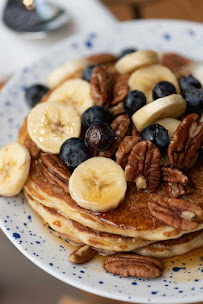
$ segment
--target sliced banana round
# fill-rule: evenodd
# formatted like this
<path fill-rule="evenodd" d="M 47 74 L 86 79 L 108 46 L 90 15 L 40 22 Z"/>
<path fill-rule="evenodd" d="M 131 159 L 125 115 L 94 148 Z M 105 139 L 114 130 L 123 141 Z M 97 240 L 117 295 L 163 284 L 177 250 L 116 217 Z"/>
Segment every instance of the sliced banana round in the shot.
<path fill-rule="evenodd" d="M 170 138 L 171 138 L 181 122 L 181 121 L 174 118 L 163 118 L 165 119 L 161 119 L 156 122 L 156 123 L 161 125 L 166 129 L 168 130 Z"/>
<path fill-rule="evenodd" d="M 43 152 L 48 152 L 56 154 L 59 153 L 61 146 L 66 139 L 73 137 L 77 137 L 80 135 L 81 127 L 81 121 L 80 117 L 76 112 L 73 107 L 69 106 L 62 102 L 54 102 L 46 103 L 39 104 L 31 110 L 28 116 L 27 124 L 28 132 L 31 138 L 36 144 Z"/>
<path fill-rule="evenodd" d="M 154 123 L 160 119 L 167 118 L 167 117 L 174 118 L 178 118 L 185 112 L 186 108 L 186 102 L 181 95 L 175 94 L 161 98 L 158 99 L 153 102 L 146 105 L 133 114 L 132 119 L 133 122 L 138 131 L 140 132 L 146 127 L 149 125 Z"/>
<path fill-rule="evenodd" d="M 78 205 L 86 209 L 91 210 L 95 212 L 105 212 L 115 208 L 121 203 L 125 196 L 127 188 L 127 183 L 124 176 L 124 172 L 121 167 L 114 161 L 108 158 L 100 157 L 94 157 L 79 165 L 74 171 L 70 178 L 69 182 L 69 186 L 71 197 L 76 201 Z"/>
<path fill-rule="evenodd" d="M 117 70 L 122 74 L 135 72 L 134 71 L 137 69 L 146 66 L 158 63 L 158 56 L 157 52 L 150 50 L 142 50 L 140 51 L 134 52 L 127 55 L 123 57 L 119 60 L 117 61 L 116 66 Z"/>
<path fill-rule="evenodd" d="M 73 80 L 68 80 L 66 81 L 53 91 L 53 92 L 48 99 L 47 102 L 55 102 L 62 101 L 69 105 L 73 106 L 76 111 L 81 115 L 90 107 L 94 105 L 94 102 L 90 94 L 90 85 L 87 81 L 80 79 L 71 79 Z"/>
<path fill-rule="evenodd" d="M 50 88 L 53 88 L 59 85 L 62 81 L 70 76 L 71 76 L 78 72 L 83 70 L 88 64 L 88 62 L 86 58 L 78 58 L 70 61 L 65 64 L 60 66 L 49 73 L 46 80 L 47 84 Z"/>
<path fill-rule="evenodd" d="M 22 189 L 28 177 L 30 166 L 31 157 L 27 149 L 22 145 L 18 143 L 11 143 L 4 147 L 0 151 L 0 195 L 7 196 L 13 196 L 19 194 Z"/>
<path fill-rule="evenodd" d="M 162 81 L 166 81 L 171 82 L 175 87 L 178 95 L 180 93 L 180 89 L 179 84 L 174 74 L 168 68 L 158 64 L 157 64 L 141 68 L 134 72 L 130 77 L 128 83 L 129 86 L 131 91 L 134 90 L 138 90 L 144 93 L 147 99 L 147 103 L 149 103 L 153 101 L 152 92 L 154 87 L 158 82 Z"/>
<path fill-rule="evenodd" d="M 200 82 L 202 85 L 203 87 L 203 62 L 197 62 L 194 66 L 191 72 L 193 76 L 197 78 Z"/>

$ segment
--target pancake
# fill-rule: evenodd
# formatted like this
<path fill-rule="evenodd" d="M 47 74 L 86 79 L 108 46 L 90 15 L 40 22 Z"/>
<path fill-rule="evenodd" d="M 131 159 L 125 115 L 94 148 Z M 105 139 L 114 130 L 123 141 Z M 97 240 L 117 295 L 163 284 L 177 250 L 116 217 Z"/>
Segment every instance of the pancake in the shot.
<path fill-rule="evenodd" d="M 135 250 L 137 254 L 154 257 L 159 258 L 168 258 L 185 254 L 195 249 L 197 249 L 203 247 L 203 230 L 195 232 L 187 234 L 186 234 L 179 238 L 174 240 L 168 240 L 154 243 L 143 248 L 138 248 L 140 249 Z"/>
<path fill-rule="evenodd" d="M 98 250 L 104 250 L 110 252 L 131 251 L 149 244 L 153 242 L 149 241 L 133 238 L 116 235 L 111 234 L 103 232 L 96 231 L 92 229 L 85 227 L 78 223 L 73 220 L 64 217 L 56 210 L 52 208 L 45 207 L 35 200 L 24 190 L 26 200 L 33 209 L 43 220 L 47 224 L 58 233 L 64 236 L 69 239 L 73 243 L 78 245 L 85 244 L 91 246 Z"/>
<path fill-rule="evenodd" d="M 138 191 L 134 184 L 129 184 L 128 190 L 124 201 L 117 209 L 104 213 L 98 213 L 90 211 L 80 207 L 70 196 L 69 194 L 64 192 L 58 185 L 49 183 L 44 176 L 42 170 L 42 166 L 40 161 L 32 161 L 29 177 L 24 187 L 29 195 L 46 207 L 53 208 L 57 210 L 66 217 L 75 221 L 87 227 L 100 231 L 105 232 L 154 241 L 157 241 L 181 237 L 179 236 L 192 231 L 181 231 L 165 224 L 152 216 L 148 209 L 148 200 L 151 194 L 142 191 Z M 203 188 L 201 183 L 198 182 L 203 178 L 203 165 L 198 164 L 192 169 L 191 180 L 194 185 L 194 194 L 185 197 L 186 200 L 189 196 L 190 200 L 199 204 L 199 206 L 203 207 L 202 193 Z M 196 230 L 201 230 L 203 227 L 203 220 L 201 220 Z"/>
<path fill-rule="evenodd" d="M 29 204 L 33 209 L 43 220 L 46 223 L 59 235 L 67 239 L 76 246 L 86 244 L 92 247 L 96 250 L 103 253 L 110 254 L 117 252 L 135 251 L 137 254 L 159 258 L 167 258 L 185 254 L 195 249 L 203 247 L 203 231 L 199 231 L 187 234 L 177 239 L 173 239 L 150 244 L 150 242 L 138 239 L 126 237 L 95 231 L 80 224 L 63 216 L 54 209 L 43 206 L 32 198 L 24 191 L 26 199 Z"/>

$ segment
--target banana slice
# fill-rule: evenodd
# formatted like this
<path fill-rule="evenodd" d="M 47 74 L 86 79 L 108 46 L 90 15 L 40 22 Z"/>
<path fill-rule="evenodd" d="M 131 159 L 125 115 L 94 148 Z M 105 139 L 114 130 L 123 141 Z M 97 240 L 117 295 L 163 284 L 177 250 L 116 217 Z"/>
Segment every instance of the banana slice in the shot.
<path fill-rule="evenodd" d="M 127 55 L 122 58 L 116 63 L 116 67 L 118 71 L 122 74 L 129 73 L 131 73 L 137 69 L 142 67 L 158 63 L 158 56 L 157 52 L 150 50 L 141 50 Z"/>
<path fill-rule="evenodd" d="M 42 151 L 56 154 L 59 153 L 61 146 L 66 139 L 73 137 L 77 137 L 80 135 L 81 125 L 81 120 L 79 116 L 73 108 L 64 103 L 60 102 L 45 103 L 39 104 L 30 111 L 27 122 L 28 132 L 31 138 Z"/>
<path fill-rule="evenodd" d="M 29 153 L 27 149 L 22 145 L 18 143 L 11 143 L 6 146 L 0 150 L 0 195 L 7 196 L 13 196 L 18 194 L 22 189 L 28 177 L 30 166 L 30 162 L 31 158 Z"/>
<path fill-rule="evenodd" d="M 199 62 L 195 64 L 191 72 L 193 76 L 197 78 L 200 82 L 202 85 L 203 87 L 203 62 Z"/>
<path fill-rule="evenodd" d="M 85 110 L 94 105 L 94 102 L 90 94 L 90 85 L 87 81 L 80 79 L 73 79 L 65 82 L 55 89 L 48 99 L 47 101 L 50 102 L 64 101 L 67 105 L 69 105 L 73 106 L 76 111 L 81 115 L 82 115 Z"/>
<path fill-rule="evenodd" d="M 134 72 L 130 77 L 128 83 L 130 90 L 138 90 L 144 93 L 147 99 L 147 103 L 149 103 L 153 101 L 152 92 L 154 87 L 158 82 L 163 81 L 168 81 L 172 83 L 175 87 L 177 91 L 178 95 L 180 93 L 180 89 L 179 84 L 175 76 L 168 68 L 158 64 L 157 64 L 146 67 L 144 67 Z"/>
<path fill-rule="evenodd" d="M 156 123 L 161 125 L 166 129 L 168 130 L 170 138 L 172 137 L 177 128 L 181 122 L 182 121 L 172 118 L 163 118 L 165 119 L 161 119 L 156 122 Z"/>
<path fill-rule="evenodd" d="M 186 102 L 181 95 L 175 94 L 161 98 L 158 99 L 153 102 L 146 105 L 133 114 L 132 119 L 133 122 L 139 132 L 141 132 L 144 128 L 160 119 L 169 117 L 172 118 L 177 118 L 179 117 L 185 112 L 186 108 Z"/>
<path fill-rule="evenodd" d="M 88 64 L 88 63 L 87 59 L 83 58 L 80 58 L 72 60 L 65 64 L 60 66 L 52 71 L 52 72 L 48 74 L 47 79 L 46 81 L 48 86 L 51 88 L 53 88 L 57 86 L 65 79 L 70 76 L 71 76 L 76 73 L 83 70 Z"/>
<path fill-rule="evenodd" d="M 70 193 L 72 198 L 77 202 L 79 206 L 91 210 L 95 212 L 103 212 L 108 211 L 117 207 L 121 203 L 125 196 L 125 193 L 127 189 L 127 183 L 124 176 L 124 172 L 119 164 L 108 158 L 100 157 L 94 157 L 79 165 L 74 171 L 70 178 L 69 183 Z"/>

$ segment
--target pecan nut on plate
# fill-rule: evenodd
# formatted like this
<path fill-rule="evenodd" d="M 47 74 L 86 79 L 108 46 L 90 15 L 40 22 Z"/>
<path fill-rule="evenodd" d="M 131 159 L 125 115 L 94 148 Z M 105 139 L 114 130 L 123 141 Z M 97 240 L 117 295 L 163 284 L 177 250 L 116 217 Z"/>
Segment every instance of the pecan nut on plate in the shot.
<path fill-rule="evenodd" d="M 155 278 L 161 275 L 163 268 L 163 266 L 161 260 L 151 257 L 142 256 L 134 254 L 124 254 L 120 253 L 107 257 L 104 263 L 104 269 L 111 273 L 124 276 L 124 277 L 131 276 L 143 278 Z"/>
<path fill-rule="evenodd" d="M 69 262 L 77 264 L 81 264 L 91 260 L 93 257 L 97 255 L 97 251 L 93 249 L 89 246 L 87 245 L 83 245 L 76 250 L 71 253 L 69 257 Z"/>
<path fill-rule="evenodd" d="M 117 104 L 122 102 L 128 93 L 129 90 L 128 81 L 130 75 L 129 74 L 125 74 L 123 75 L 119 75 L 117 78 L 113 88 L 113 100 L 111 102 L 111 106 L 117 105 Z"/>
<path fill-rule="evenodd" d="M 113 117 L 116 117 L 117 116 L 125 113 L 124 107 L 122 102 L 120 103 L 119 103 L 113 106 L 108 108 L 109 111 Z"/>
<path fill-rule="evenodd" d="M 169 166 L 162 166 L 161 170 L 162 172 L 162 180 L 164 181 L 165 191 L 168 196 L 173 197 L 178 197 L 182 195 L 191 193 L 193 191 L 191 186 L 188 184 L 189 180 L 186 174 L 185 174 L 177 168 Z"/>
<path fill-rule="evenodd" d="M 203 210 L 197 205 L 188 201 L 180 199 L 164 197 L 160 196 L 161 195 L 152 194 L 148 202 L 148 207 L 152 215 L 164 223 L 177 229 L 188 231 L 197 228 L 198 223 L 193 220 L 196 218 L 200 218 L 203 214 Z"/>
<path fill-rule="evenodd" d="M 166 194 L 170 197 L 178 198 L 179 197 L 186 194 L 190 194 L 190 193 L 194 192 L 193 186 L 189 184 L 175 183 L 165 182 L 164 185 Z"/>
<path fill-rule="evenodd" d="M 163 181 L 172 183 L 176 183 L 187 184 L 188 182 L 188 178 L 183 172 L 176 168 L 169 166 L 162 166 L 161 170 L 162 172 L 162 177 Z"/>
<path fill-rule="evenodd" d="M 99 153 L 99 156 L 108 157 L 112 157 L 118 148 L 122 141 L 128 131 L 128 130 L 130 124 L 130 120 L 128 116 L 126 115 L 119 115 L 111 124 L 111 126 L 115 133 L 115 139 L 112 145 L 109 149 Z"/>
<path fill-rule="evenodd" d="M 192 161 L 200 148 L 203 141 L 203 123 L 199 123 L 199 116 L 196 114 L 191 114 L 186 116 L 178 127 L 173 136 L 170 142 L 168 149 L 168 158 L 171 166 L 175 166 L 179 168 L 183 168 L 189 166 Z"/>
<path fill-rule="evenodd" d="M 58 156 L 49 153 L 45 153 L 40 156 L 40 160 L 42 164 L 42 170 L 45 177 L 51 184 L 55 184 L 61 187 L 64 192 L 69 193 L 69 181 L 71 174 L 71 173 L 66 166 L 62 164 Z"/>
<path fill-rule="evenodd" d="M 100 53 L 98 54 L 97 54 L 87 57 L 88 63 L 91 64 L 98 63 L 96 64 L 101 64 L 112 63 L 116 62 L 117 58 L 115 55 L 108 53 Z"/>
<path fill-rule="evenodd" d="M 116 162 L 124 168 L 127 164 L 128 160 L 128 158 L 133 147 L 139 142 L 140 138 L 136 136 L 125 136 L 118 149 L 116 153 Z"/>
<path fill-rule="evenodd" d="M 91 96 L 94 101 L 96 105 L 103 106 L 108 105 L 112 97 L 112 80 L 110 75 L 106 70 L 105 68 L 101 66 L 98 66 L 93 69 L 93 72 L 90 83 L 90 92 Z"/>
<path fill-rule="evenodd" d="M 165 53 L 161 56 L 160 63 L 161 64 L 169 68 L 175 75 L 178 79 L 182 77 L 182 76 L 186 76 L 190 74 L 192 70 L 194 63 L 194 62 L 187 58 L 178 54 L 174 53 Z"/>
<path fill-rule="evenodd" d="M 161 175 L 160 162 L 161 154 L 157 147 L 150 141 L 141 141 L 136 144 L 132 149 L 130 154 L 128 158 L 128 162 L 125 168 L 125 177 L 127 181 L 131 182 L 135 182 L 138 189 L 146 189 L 151 192 L 154 192 L 157 188 L 159 184 Z"/>

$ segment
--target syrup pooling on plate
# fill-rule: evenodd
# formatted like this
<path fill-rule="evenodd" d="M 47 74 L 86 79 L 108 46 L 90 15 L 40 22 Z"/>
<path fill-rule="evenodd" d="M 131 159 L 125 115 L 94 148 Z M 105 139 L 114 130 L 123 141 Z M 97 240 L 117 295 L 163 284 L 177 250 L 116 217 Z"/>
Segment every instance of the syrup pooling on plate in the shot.
<path fill-rule="evenodd" d="M 55 88 L 43 97 L 43 103 L 35 106 L 28 116 L 27 122 L 20 131 L 20 141 L 32 152 L 31 142 L 35 144 L 41 151 L 32 162 L 30 173 L 24 187 L 25 194 L 29 203 L 56 232 L 66 235 L 77 243 L 81 243 L 82 247 L 76 250 L 70 257 L 71 262 L 80 263 L 93 257 L 95 252 L 111 255 L 105 262 L 105 269 L 112 273 L 124 276 L 156 277 L 162 274 L 162 263 L 157 256 L 149 257 L 131 251 L 164 240 L 177 239 L 181 243 L 181 236 L 203 228 L 202 217 L 201 188 L 195 179 L 192 188 L 186 175 L 184 182 L 179 177 L 185 175 L 185 168 L 190 165 L 201 147 L 203 140 L 203 125 L 198 118 L 202 110 L 201 106 L 195 108 L 192 104 L 190 92 L 197 90 L 195 102 L 201 104 L 201 88 L 194 87 L 189 81 L 184 81 L 184 96 L 180 95 L 179 82 L 171 70 L 159 64 L 157 52 L 141 50 L 116 57 L 110 54 L 103 54 L 85 58 L 58 68 L 47 77 L 55 80 Z M 37 135 L 36 128 L 41 128 L 41 108 L 46 108 L 46 134 Z M 126 113 L 121 115 L 113 113 L 111 118 L 108 111 L 115 102 L 122 105 Z M 165 175 L 160 160 L 167 152 L 169 163 L 167 170 L 169 177 Z M 181 122 L 168 131 L 166 119 Z M 120 166 L 117 161 L 118 151 L 123 153 L 125 159 Z M 52 144 L 56 127 L 61 140 Z M 137 138 L 131 146 L 125 138 L 129 136 Z M 196 167 L 199 177 L 202 171 L 202 165 L 200 161 Z M 27 136 L 31 141 L 23 140 L 22 132 L 28 130 Z M 75 122 L 77 117 L 77 131 L 73 134 L 72 129 Z M 108 114 L 108 119 L 102 120 L 104 112 Z M 177 159 L 176 153 L 181 150 L 181 158 Z M 165 120 L 165 127 L 156 122 Z M 190 114 L 191 107 L 196 112 Z M 33 125 L 33 112 L 36 119 Z M 82 119 L 82 132 L 79 131 Z M 119 237 L 123 244 L 118 245 Z M 97 118 L 88 116 L 96 114 Z M 45 137 L 42 144 L 41 136 Z M 175 186 L 177 190 L 174 195 Z"/>

